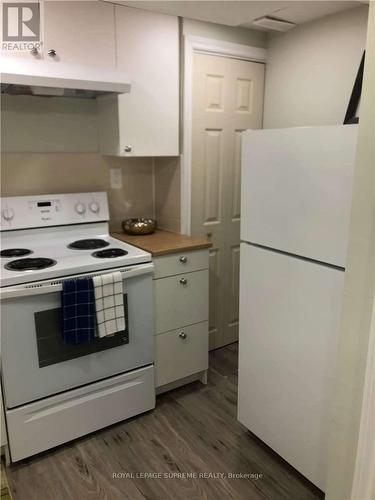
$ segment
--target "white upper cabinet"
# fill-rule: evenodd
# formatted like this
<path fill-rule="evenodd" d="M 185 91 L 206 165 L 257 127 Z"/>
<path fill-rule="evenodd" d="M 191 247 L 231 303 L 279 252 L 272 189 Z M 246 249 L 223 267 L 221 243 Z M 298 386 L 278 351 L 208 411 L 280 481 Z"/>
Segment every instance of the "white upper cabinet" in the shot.
<path fill-rule="evenodd" d="M 100 150 L 103 154 L 125 156 L 175 156 L 179 154 L 179 30 L 178 19 L 179 18 L 117 5 L 115 11 L 117 62 L 118 68 L 128 75 L 132 85 L 130 93 L 114 97 L 110 96 L 98 99 Z"/>
<path fill-rule="evenodd" d="M 1 55 L 24 60 L 38 60 L 43 59 L 52 63 L 62 62 L 68 64 L 91 66 L 115 67 L 116 61 L 114 4 L 95 1 L 55 1 L 47 0 L 41 3 L 40 13 L 41 17 L 40 31 L 41 47 L 36 51 L 29 50 L 17 51 L 6 51 L 2 46 Z M 33 45 L 30 41 L 29 46 Z"/>
<path fill-rule="evenodd" d="M 131 90 L 129 94 L 114 95 L 98 98 L 92 107 L 99 112 L 93 119 L 97 119 L 99 131 L 99 151 L 103 154 L 122 156 L 179 156 L 179 25 L 177 17 L 160 14 L 99 1 L 55 1 L 47 0 L 41 4 L 41 50 L 34 55 L 27 51 L 6 53 L 10 58 L 35 61 L 35 66 L 44 64 L 43 69 L 53 72 L 55 67 L 70 73 L 75 66 L 100 68 L 105 79 L 106 69 L 119 69 L 130 80 Z"/>
<path fill-rule="evenodd" d="M 114 5 L 109 3 L 89 1 L 45 1 L 43 13 L 44 19 L 43 47 L 44 59 L 69 64 L 78 64 L 90 66 L 115 67 L 116 59 L 114 17 Z"/>

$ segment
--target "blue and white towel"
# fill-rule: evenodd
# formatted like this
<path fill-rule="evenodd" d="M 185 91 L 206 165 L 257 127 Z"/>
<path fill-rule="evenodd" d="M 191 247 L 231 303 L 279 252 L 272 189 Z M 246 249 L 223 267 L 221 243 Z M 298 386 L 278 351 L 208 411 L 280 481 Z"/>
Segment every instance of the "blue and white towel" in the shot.
<path fill-rule="evenodd" d="M 69 280 L 63 281 L 62 302 L 63 328 L 63 336 L 65 344 L 76 344 L 89 343 L 93 341 L 95 337 L 95 300 L 93 283 L 91 278 L 80 278 L 82 279 Z"/>
<path fill-rule="evenodd" d="M 126 329 L 126 323 L 124 309 L 123 291 L 122 276 L 121 272 L 114 272 L 98 276 L 94 276 L 93 279 L 97 325 L 97 334 L 99 338 L 112 335 L 118 331 L 122 331 Z"/>

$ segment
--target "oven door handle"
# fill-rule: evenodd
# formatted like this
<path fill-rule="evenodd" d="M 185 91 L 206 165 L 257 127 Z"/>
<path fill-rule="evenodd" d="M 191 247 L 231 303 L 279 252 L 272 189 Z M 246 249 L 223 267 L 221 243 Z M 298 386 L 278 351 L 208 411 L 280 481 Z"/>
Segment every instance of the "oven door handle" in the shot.
<path fill-rule="evenodd" d="M 110 271 L 87 273 L 78 275 L 70 276 L 67 278 L 50 280 L 43 282 L 31 283 L 29 284 L 6 287 L 0 290 L 0 301 L 7 299 L 18 297 L 39 295 L 43 294 L 61 292 L 62 290 L 62 283 L 67 280 L 109 274 L 110 272 L 121 271 L 123 280 L 154 272 L 154 267 L 153 263 L 146 263 L 148 264 L 135 265 L 130 267 L 117 269 Z"/>

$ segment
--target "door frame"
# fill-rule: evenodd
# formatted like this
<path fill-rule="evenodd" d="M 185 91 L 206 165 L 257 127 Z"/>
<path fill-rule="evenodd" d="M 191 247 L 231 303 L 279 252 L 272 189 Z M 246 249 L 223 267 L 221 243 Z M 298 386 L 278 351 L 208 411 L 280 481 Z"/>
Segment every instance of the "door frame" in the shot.
<path fill-rule="evenodd" d="M 182 112 L 182 144 L 181 167 L 181 199 L 180 203 L 181 211 L 181 233 L 191 235 L 191 184 L 192 162 L 192 115 L 193 97 L 192 93 L 193 85 L 193 64 L 194 54 L 197 53 L 227 57 L 261 63 L 266 63 L 267 55 L 267 49 L 207 38 L 189 35 L 183 36 L 183 89 Z"/>

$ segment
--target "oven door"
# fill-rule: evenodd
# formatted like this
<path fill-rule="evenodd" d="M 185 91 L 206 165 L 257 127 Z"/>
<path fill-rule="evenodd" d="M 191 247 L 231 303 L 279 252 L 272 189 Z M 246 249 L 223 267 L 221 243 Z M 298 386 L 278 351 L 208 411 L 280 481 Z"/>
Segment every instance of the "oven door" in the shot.
<path fill-rule="evenodd" d="M 119 269 L 123 274 L 124 303 L 127 329 L 112 336 L 94 340 L 93 344 L 66 345 L 62 340 L 61 325 L 61 300 L 62 280 L 53 280 L 5 288 L 0 291 L 2 332 L 1 340 L 2 377 L 6 407 L 11 408 L 118 374 L 153 363 L 154 359 L 154 350 L 153 339 L 154 335 L 152 262 Z M 79 276 L 92 276 L 98 272 Z"/>

